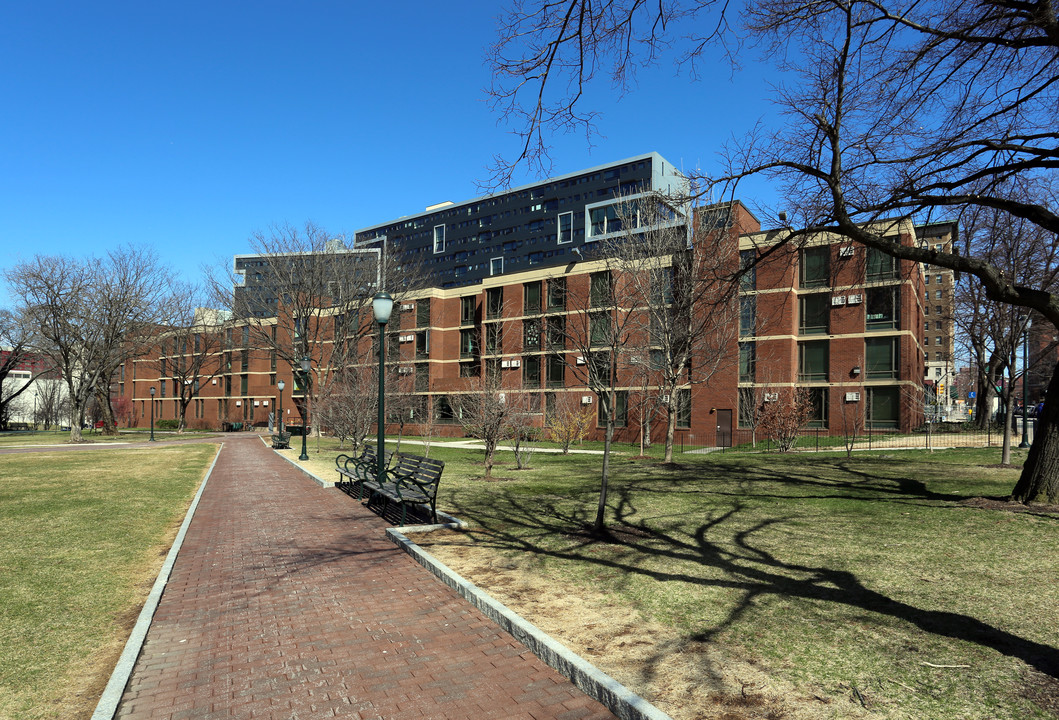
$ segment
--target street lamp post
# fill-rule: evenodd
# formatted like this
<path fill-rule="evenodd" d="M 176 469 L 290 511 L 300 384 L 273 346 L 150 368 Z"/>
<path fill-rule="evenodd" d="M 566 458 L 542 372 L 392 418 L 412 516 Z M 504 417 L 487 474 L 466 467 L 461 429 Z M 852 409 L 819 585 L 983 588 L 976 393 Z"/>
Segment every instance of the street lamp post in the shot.
<path fill-rule="evenodd" d="M 373 296 L 372 304 L 374 317 L 379 326 L 379 348 L 378 352 L 379 362 L 378 373 L 379 377 L 377 439 L 377 480 L 381 485 L 385 479 L 385 411 L 384 406 L 385 384 L 385 326 L 390 318 L 393 306 L 393 298 L 386 292 L 381 290 Z"/>
<path fill-rule="evenodd" d="M 154 432 L 154 398 L 156 390 L 152 385 L 149 390 L 151 398 L 150 426 L 150 441 L 155 441 Z"/>
<path fill-rule="evenodd" d="M 1030 444 L 1028 438 L 1028 421 L 1027 408 L 1029 403 L 1028 388 L 1028 369 L 1029 371 L 1028 358 L 1029 334 L 1031 323 L 1031 319 L 1027 317 L 1025 328 L 1023 351 L 1023 401 L 1022 424 L 1022 437 L 1018 448 L 1029 448 Z"/>
<path fill-rule="evenodd" d="M 279 380 L 277 384 L 279 392 L 279 435 L 282 436 L 283 432 L 283 391 L 285 387 L 285 383 L 283 380 Z"/>
<path fill-rule="evenodd" d="M 301 369 L 303 397 L 301 406 L 302 424 L 302 445 L 301 454 L 298 459 L 304 461 L 309 459 L 307 453 L 306 442 L 308 426 L 308 403 L 311 380 L 310 370 L 311 364 L 310 357 L 307 355 L 302 357 L 299 363 Z"/>

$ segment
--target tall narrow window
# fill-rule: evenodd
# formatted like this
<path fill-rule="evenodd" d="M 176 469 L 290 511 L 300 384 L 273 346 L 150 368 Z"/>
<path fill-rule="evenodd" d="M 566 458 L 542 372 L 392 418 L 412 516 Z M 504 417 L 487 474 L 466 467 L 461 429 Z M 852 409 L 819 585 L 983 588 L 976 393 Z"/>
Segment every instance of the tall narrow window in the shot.
<path fill-rule="evenodd" d="M 472 357 L 478 353 L 478 339 L 476 330 L 472 329 L 465 329 L 460 331 L 460 353 L 462 358 Z"/>
<path fill-rule="evenodd" d="M 436 225 L 433 230 L 434 243 L 433 246 L 433 252 L 436 254 L 444 252 L 445 248 L 445 225 Z"/>
<path fill-rule="evenodd" d="M 487 290 L 486 315 L 486 319 L 496 319 L 501 317 L 503 309 L 503 288 L 491 288 Z"/>
<path fill-rule="evenodd" d="M 541 347 L 541 320 L 538 318 L 528 319 L 523 321 L 523 346 L 524 350 L 539 350 Z"/>
<path fill-rule="evenodd" d="M 605 311 L 592 312 L 589 318 L 590 328 L 590 341 L 593 346 L 605 346 L 610 344 L 612 340 L 613 330 L 610 314 Z"/>
<path fill-rule="evenodd" d="M 747 383 L 751 383 L 755 382 L 756 370 L 756 346 L 754 342 L 749 342 L 745 341 L 739 343 L 739 382 Z"/>
<path fill-rule="evenodd" d="M 490 276 L 497 276 L 503 274 L 503 257 L 495 257 L 490 259 Z"/>
<path fill-rule="evenodd" d="M 626 427 L 628 418 L 628 391 L 614 391 L 614 427 Z M 606 399 L 599 403 L 597 421 L 598 425 L 605 425 L 609 409 Z"/>
<path fill-rule="evenodd" d="M 899 404 L 900 395 L 898 387 L 867 387 L 870 428 L 897 428 L 899 420 Z"/>
<path fill-rule="evenodd" d="M 548 280 L 547 289 L 548 293 L 547 298 L 548 310 L 554 310 L 564 309 L 566 304 L 566 278 L 559 277 Z"/>
<path fill-rule="evenodd" d="M 466 325 L 475 323 L 475 313 L 476 307 L 475 296 L 465 296 L 461 298 L 461 324 Z"/>
<path fill-rule="evenodd" d="M 565 364 L 561 355 L 549 355 L 547 358 L 547 367 L 546 365 L 547 376 L 546 381 L 549 387 L 564 387 L 564 382 Z"/>
<path fill-rule="evenodd" d="M 807 424 L 810 427 L 827 427 L 828 421 L 828 388 L 808 388 L 810 404 L 812 409 Z"/>
<path fill-rule="evenodd" d="M 429 298 L 426 298 L 416 301 L 416 327 L 428 327 L 430 324 L 430 310 L 431 302 Z"/>
<path fill-rule="evenodd" d="M 742 273 L 740 277 L 740 290 L 745 291 L 749 291 L 756 290 L 756 267 L 754 263 L 756 259 L 757 252 L 753 249 L 740 251 L 740 268 Z"/>
<path fill-rule="evenodd" d="M 756 334 L 756 295 L 749 295 L 740 298 L 740 309 L 739 332 L 740 336 L 750 336 Z"/>
<path fill-rule="evenodd" d="M 802 288 L 823 287 L 830 285 L 830 271 L 829 267 L 830 251 L 830 246 L 804 248 L 801 251 L 800 274 L 800 282 Z"/>
<path fill-rule="evenodd" d="M 541 308 L 541 282 L 537 281 L 524 284 L 524 299 L 523 314 L 534 314 L 539 312 Z"/>
<path fill-rule="evenodd" d="M 563 244 L 571 242 L 573 238 L 573 212 L 566 212 L 558 214 L 558 244 Z"/>
<path fill-rule="evenodd" d="M 415 333 L 416 341 L 415 355 L 417 359 L 426 359 L 429 355 L 429 330 L 422 330 Z"/>
<path fill-rule="evenodd" d="M 675 426 L 679 429 L 690 429 L 691 425 L 692 406 L 690 389 L 678 389 L 675 394 L 676 418 Z"/>
<path fill-rule="evenodd" d="M 523 386 L 529 388 L 539 388 L 541 383 L 541 359 L 539 355 L 529 355 L 522 358 L 523 372 Z"/>
<path fill-rule="evenodd" d="M 502 345 L 501 323 L 491 323 L 486 326 L 486 354 L 493 355 L 501 354 L 503 352 Z"/>

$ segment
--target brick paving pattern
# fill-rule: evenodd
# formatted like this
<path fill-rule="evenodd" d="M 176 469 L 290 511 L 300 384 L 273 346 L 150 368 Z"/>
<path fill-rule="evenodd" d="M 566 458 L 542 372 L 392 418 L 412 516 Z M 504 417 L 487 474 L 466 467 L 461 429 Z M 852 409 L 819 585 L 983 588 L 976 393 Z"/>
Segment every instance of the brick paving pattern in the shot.
<path fill-rule="evenodd" d="M 611 718 L 615 716 L 546 665 L 388 541 L 383 533 L 386 523 L 337 490 L 324 490 L 264 446 L 256 436 L 228 437 L 205 490 L 116 716 L 123 719 L 182 720 L 190 718 L 267 718 L 297 720 L 331 717 L 363 719 Z"/>

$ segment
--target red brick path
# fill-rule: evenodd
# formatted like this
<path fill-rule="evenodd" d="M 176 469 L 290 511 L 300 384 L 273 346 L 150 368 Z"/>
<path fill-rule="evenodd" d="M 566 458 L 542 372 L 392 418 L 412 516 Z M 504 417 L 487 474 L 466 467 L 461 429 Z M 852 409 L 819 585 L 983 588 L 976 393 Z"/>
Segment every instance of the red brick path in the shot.
<path fill-rule="evenodd" d="M 614 716 L 544 664 L 384 538 L 385 523 L 338 490 L 324 490 L 264 446 L 256 435 L 228 437 L 207 485 L 116 716 L 160 720 L 192 718 L 269 718 L 295 720 L 329 717 L 360 719 L 610 718 Z"/>

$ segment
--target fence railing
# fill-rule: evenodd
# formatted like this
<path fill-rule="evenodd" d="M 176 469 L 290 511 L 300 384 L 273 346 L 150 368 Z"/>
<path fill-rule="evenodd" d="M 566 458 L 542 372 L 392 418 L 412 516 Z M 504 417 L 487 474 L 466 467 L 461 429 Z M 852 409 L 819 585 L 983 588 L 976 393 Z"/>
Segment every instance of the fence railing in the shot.
<path fill-rule="evenodd" d="M 953 428 L 943 424 L 931 424 L 911 433 L 899 433 L 893 430 L 866 428 L 848 436 L 827 428 L 807 428 L 800 431 L 792 450 L 803 451 L 845 451 L 850 442 L 854 451 L 886 449 L 940 449 L 958 447 L 1000 447 L 1003 443 L 1003 427 L 994 426 L 982 431 Z M 680 432 L 678 439 L 678 452 L 691 453 L 740 451 L 769 451 L 777 449 L 777 444 L 762 433 L 747 429 L 733 429 L 730 436 L 723 436 L 720 444 L 697 443 L 694 434 Z M 1022 441 L 1022 425 L 1019 417 L 1016 428 L 1012 430 L 1011 447 L 1017 447 Z M 1037 420 L 1030 418 L 1027 422 L 1026 433 L 1028 442 L 1032 443 Z"/>

